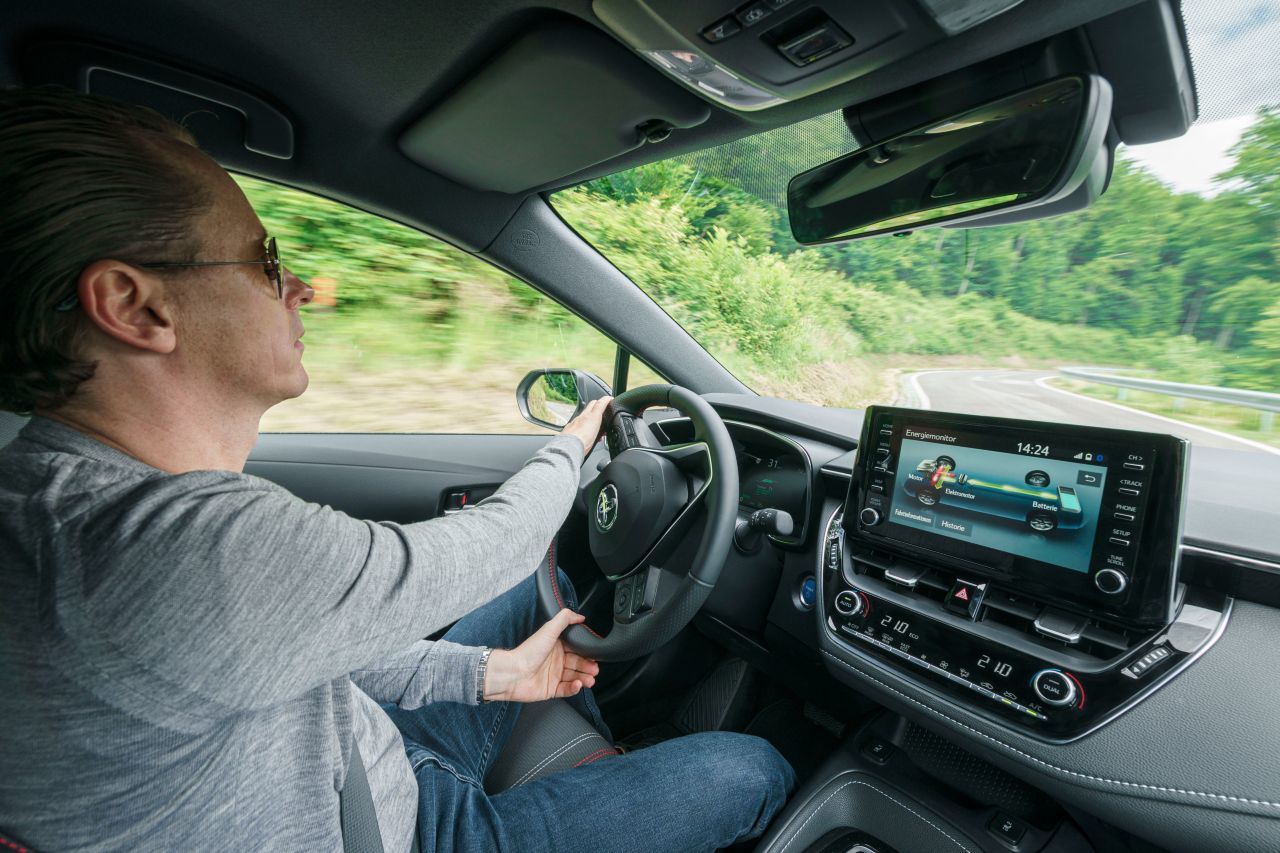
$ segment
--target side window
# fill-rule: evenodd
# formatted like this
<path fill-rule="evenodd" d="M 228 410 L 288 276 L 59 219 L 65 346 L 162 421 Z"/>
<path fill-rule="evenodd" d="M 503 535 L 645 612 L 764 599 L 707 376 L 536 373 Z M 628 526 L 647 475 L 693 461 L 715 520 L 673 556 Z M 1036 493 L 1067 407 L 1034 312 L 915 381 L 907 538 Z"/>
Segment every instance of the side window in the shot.
<path fill-rule="evenodd" d="M 254 179 L 236 178 L 270 233 L 278 239 L 284 264 L 314 287 L 315 301 L 302 313 L 306 329 L 303 362 L 311 379 L 307 392 L 268 411 L 260 426 L 263 432 L 449 432 L 504 433 L 542 431 L 520 418 L 515 402 L 515 387 L 528 370 L 540 367 L 582 368 L 611 381 L 616 347 L 610 339 L 554 301 L 484 261 L 415 230 L 329 200 Z M 637 360 L 632 359 L 632 383 L 638 385 Z M 646 370 L 641 381 L 653 381 Z"/>

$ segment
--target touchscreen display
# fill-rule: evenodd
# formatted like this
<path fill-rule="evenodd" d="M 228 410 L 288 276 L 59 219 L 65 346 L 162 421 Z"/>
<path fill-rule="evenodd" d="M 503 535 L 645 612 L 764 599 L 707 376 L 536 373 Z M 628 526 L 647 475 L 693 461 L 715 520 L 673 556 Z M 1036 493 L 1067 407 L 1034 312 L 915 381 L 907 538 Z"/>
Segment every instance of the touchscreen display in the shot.
<path fill-rule="evenodd" d="M 889 503 L 887 522 L 1018 555 L 1082 573 L 1089 573 L 1108 470 L 1103 456 L 1076 450 L 1020 441 L 1001 442 L 959 431 L 906 427 L 897 458 L 897 474 Z M 1009 443 L 1008 450 L 974 446 Z"/>

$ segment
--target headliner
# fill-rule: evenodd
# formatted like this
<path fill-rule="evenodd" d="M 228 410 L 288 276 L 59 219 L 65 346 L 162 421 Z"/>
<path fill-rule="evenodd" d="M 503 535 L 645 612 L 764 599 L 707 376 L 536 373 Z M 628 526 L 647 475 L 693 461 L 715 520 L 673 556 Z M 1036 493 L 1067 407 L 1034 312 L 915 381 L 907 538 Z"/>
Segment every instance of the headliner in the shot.
<path fill-rule="evenodd" d="M 397 146 L 401 132 L 533 23 L 560 13 L 600 26 L 588 0 L 554 0 L 534 6 L 523 0 L 424 2 L 385 0 L 355 4 L 341 0 L 280 0 L 267 6 L 247 0 L 178 0 L 164 4 L 127 0 L 109 3 L 74 0 L 52 4 L 17 4 L 0 24 L 0 83 L 42 83 L 23 76 L 22 54 L 27 45 L 49 38 L 72 38 L 129 50 L 240 87 L 276 105 L 293 122 L 297 149 L 292 160 L 274 160 L 245 151 L 211 150 L 226 167 L 316 192 L 423 229 L 470 251 L 484 250 L 529 193 L 478 192 L 438 176 L 408 159 Z M 712 104 L 710 119 L 659 144 L 648 145 L 528 191 L 543 191 L 645 162 L 716 145 L 876 97 L 1055 34 L 1133 4 L 1134 0 L 1025 0 L 1020 6 L 979 26 L 872 73 L 807 98 L 755 113 L 734 113 Z M 493 134 L 509 132 L 495 122 Z"/>

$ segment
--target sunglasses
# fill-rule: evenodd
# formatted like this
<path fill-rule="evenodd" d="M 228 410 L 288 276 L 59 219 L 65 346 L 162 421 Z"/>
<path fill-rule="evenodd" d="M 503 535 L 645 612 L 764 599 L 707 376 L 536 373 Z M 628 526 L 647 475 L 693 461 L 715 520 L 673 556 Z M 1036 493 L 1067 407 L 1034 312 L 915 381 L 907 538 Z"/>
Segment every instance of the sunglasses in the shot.
<path fill-rule="evenodd" d="M 265 274 L 275 287 L 277 298 L 282 300 L 284 292 L 284 269 L 280 259 L 276 237 L 267 237 L 265 244 L 264 254 L 257 259 L 240 261 L 153 262 L 136 263 L 135 266 L 152 269 L 157 268 L 174 268 L 262 264 Z M 74 293 L 55 306 L 55 311 L 68 311 L 73 309 L 79 304 L 78 295 Z"/>

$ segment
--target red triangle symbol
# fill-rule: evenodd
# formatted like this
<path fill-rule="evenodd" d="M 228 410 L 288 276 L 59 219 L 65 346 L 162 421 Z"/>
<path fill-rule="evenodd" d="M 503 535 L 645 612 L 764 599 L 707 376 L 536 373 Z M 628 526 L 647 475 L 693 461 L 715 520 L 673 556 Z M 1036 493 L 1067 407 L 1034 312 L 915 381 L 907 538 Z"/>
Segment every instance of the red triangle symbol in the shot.
<path fill-rule="evenodd" d="M 969 601 L 969 595 L 966 588 L 962 587 L 955 595 L 956 598 L 963 601 Z"/>

